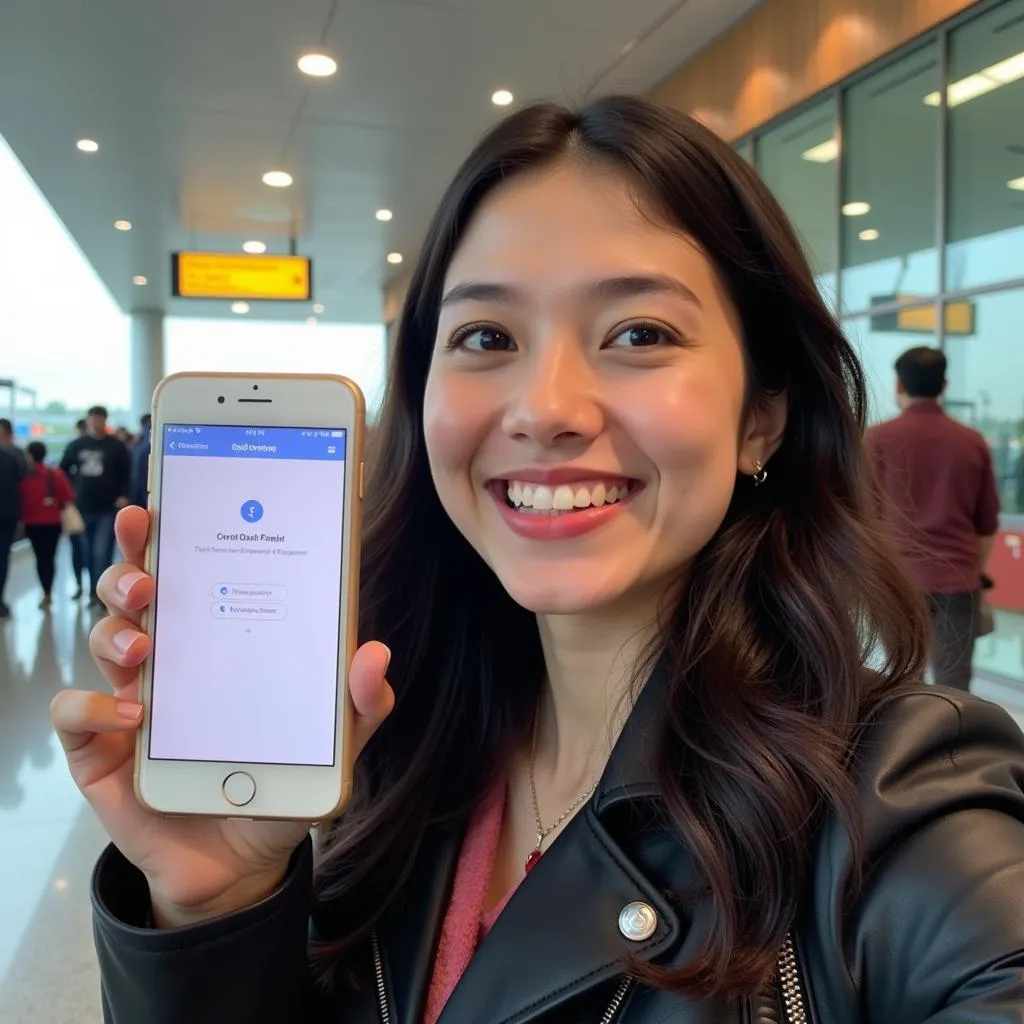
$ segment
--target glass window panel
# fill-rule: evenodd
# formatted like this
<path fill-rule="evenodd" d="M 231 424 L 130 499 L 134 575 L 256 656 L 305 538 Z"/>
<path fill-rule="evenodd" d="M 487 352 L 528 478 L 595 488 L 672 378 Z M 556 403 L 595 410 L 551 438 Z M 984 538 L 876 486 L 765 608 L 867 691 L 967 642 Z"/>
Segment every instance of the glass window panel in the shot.
<path fill-rule="evenodd" d="M 1024 516 L 1024 347 L 1020 328 L 1024 320 L 1024 289 L 990 294 L 957 304 L 964 309 L 962 318 L 973 331 L 965 336 L 947 335 L 945 347 L 949 362 L 947 400 L 950 411 L 986 436 L 991 447 L 1004 513 Z M 1024 554 L 1022 550 L 1020 571 L 1024 572 Z"/>
<path fill-rule="evenodd" d="M 166 373 L 192 371 L 290 373 L 330 373 L 344 375 L 355 381 L 365 393 L 369 421 L 376 422 L 386 382 L 386 334 L 382 324 L 352 324 L 320 323 L 315 326 L 285 322 L 250 320 L 207 320 L 174 317 L 166 319 Z"/>
<path fill-rule="evenodd" d="M 2 137 L 0 137 L 0 190 L 4 217 L 0 250 L 0 378 L 15 380 L 16 389 L 0 385 L 0 415 L 13 419 L 18 444 L 23 445 L 34 438 L 46 442 L 50 461 L 58 460 L 66 444 L 74 437 L 74 424 L 90 405 L 101 403 L 109 407 L 112 424 L 135 423 L 127 414 L 130 396 L 129 335 L 126 318 Z"/>
<path fill-rule="evenodd" d="M 953 32 L 950 39 L 949 138 L 950 175 L 947 280 L 949 289 L 958 290 L 1024 276 L 1024 0 L 1011 0 Z"/>
<path fill-rule="evenodd" d="M 896 378 L 894 366 L 897 358 L 905 351 L 916 346 L 937 344 L 935 334 L 917 329 L 922 325 L 916 322 L 910 325 L 914 330 L 903 327 L 892 317 L 873 317 L 863 316 L 844 321 L 843 327 L 847 337 L 856 350 L 863 366 L 869 395 L 868 417 L 870 425 L 895 417 L 900 413 L 896 401 Z"/>
<path fill-rule="evenodd" d="M 830 96 L 759 137 L 756 146 L 756 164 L 763 179 L 783 205 L 802 239 L 822 293 L 833 306 L 836 278 L 835 255 L 836 251 L 837 159 L 839 151 L 834 117 L 835 101 Z"/>
<path fill-rule="evenodd" d="M 845 94 L 844 159 L 842 302 L 846 311 L 861 311 L 897 296 L 930 296 L 937 292 L 939 269 L 936 245 L 937 159 L 939 112 L 924 99 L 939 86 L 938 43 L 930 43 L 851 87 Z"/>
<path fill-rule="evenodd" d="M 946 404 L 949 411 L 983 433 L 990 447 L 1003 513 L 988 569 L 996 584 L 990 599 L 995 610 L 996 632 L 978 641 L 975 652 L 975 669 L 1024 682 L 1024 346 L 1020 329 L 1024 319 L 1024 289 L 979 296 L 963 307 L 956 319 L 972 333 L 961 336 L 947 334 L 945 347 L 949 364 Z"/>

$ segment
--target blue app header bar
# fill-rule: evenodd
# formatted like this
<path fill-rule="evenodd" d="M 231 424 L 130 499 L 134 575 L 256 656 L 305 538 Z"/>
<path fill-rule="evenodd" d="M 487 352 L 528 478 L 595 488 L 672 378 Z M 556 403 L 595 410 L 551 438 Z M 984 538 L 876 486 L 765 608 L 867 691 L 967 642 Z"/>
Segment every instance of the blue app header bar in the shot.
<path fill-rule="evenodd" d="M 276 459 L 315 461 L 344 461 L 346 452 L 346 430 L 333 428 L 254 427 L 184 424 L 165 424 L 163 436 L 163 457 L 186 457 Z"/>

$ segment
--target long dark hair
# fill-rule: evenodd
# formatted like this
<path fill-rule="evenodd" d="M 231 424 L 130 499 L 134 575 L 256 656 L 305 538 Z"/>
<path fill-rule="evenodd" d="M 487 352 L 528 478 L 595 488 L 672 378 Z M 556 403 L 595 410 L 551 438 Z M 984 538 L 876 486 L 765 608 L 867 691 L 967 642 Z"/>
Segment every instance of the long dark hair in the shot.
<path fill-rule="evenodd" d="M 874 482 L 861 445 L 867 393 L 859 361 L 820 297 L 796 236 L 778 204 L 750 167 L 729 146 L 693 120 L 638 98 L 612 97 L 576 112 L 545 103 L 516 112 L 487 134 L 455 175 L 430 226 L 403 312 L 367 490 L 360 634 L 389 644 L 397 706 L 359 761 L 354 799 L 325 842 L 318 877 L 320 908 L 340 935 L 319 953 L 336 964 L 396 905 L 416 855 L 432 832 L 459 827 L 532 719 L 544 672 L 535 616 L 517 605 L 448 519 L 431 483 L 424 441 L 422 403 L 434 344 L 444 275 L 474 212 L 490 190 L 513 175 L 570 157 L 601 161 L 628 176 L 642 205 L 693 237 L 716 266 L 742 319 L 750 403 L 781 392 L 788 396 L 789 422 L 763 488 L 740 479 L 724 524 L 694 562 L 655 645 L 667 669 L 659 771 L 671 822 L 703 867 L 713 909 L 703 950 L 681 970 L 642 969 L 646 981 L 695 995 L 745 993 L 762 985 L 805 892 L 815 829 L 825 810 L 834 810 L 856 836 L 857 813 L 847 762 L 855 730 L 880 697 L 921 670 L 927 633 L 923 611 L 876 523 Z"/>

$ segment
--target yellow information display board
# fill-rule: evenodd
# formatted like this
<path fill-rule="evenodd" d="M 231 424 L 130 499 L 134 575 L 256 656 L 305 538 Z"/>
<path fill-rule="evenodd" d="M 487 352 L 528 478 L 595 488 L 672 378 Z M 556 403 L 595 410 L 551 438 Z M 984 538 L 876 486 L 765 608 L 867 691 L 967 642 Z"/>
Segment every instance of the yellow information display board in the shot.
<path fill-rule="evenodd" d="M 307 257 L 284 255 L 264 255 L 191 251 L 172 254 L 172 292 L 175 297 L 238 300 L 309 301 L 312 297 L 312 264 Z"/>

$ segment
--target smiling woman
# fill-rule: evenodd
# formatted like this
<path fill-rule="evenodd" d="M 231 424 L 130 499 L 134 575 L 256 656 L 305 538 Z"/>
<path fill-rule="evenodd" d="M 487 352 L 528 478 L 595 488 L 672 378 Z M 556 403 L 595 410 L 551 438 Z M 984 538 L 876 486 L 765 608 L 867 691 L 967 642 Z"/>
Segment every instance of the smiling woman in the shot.
<path fill-rule="evenodd" d="M 320 830 L 318 859 L 295 823 L 152 819 L 141 830 L 127 772 L 135 727 L 92 695 L 67 695 L 54 709 L 77 778 L 125 849 L 105 854 L 96 874 L 97 936 L 110 1021 L 374 1022 L 593 1024 L 795 1022 L 1024 1022 L 1024 740 L 1006 713 L 967 696 L 920 687 L 926 617 L 886 538 L 862 441 L 866 386 L 856 356 L 823 303 L 790 224 L 748 164 L 700 124 L 636 98 L 599 100 L 577 113 L 546 103 L 517 111 L 482 139 L 448 188 L 426 238 L 403 315 L 366 493 L 359 648 L 349 674 L 359 757 L 350 807 Z M 118 688 L 149 649 L 134 629 L 147 578 L 128 564 L 136 599 L 108 590 L 115 617 L 97 629 L 91 647 Z M 148 522 L 126 514 L 120 528 L 129 550 L 141 550 Z"/>

